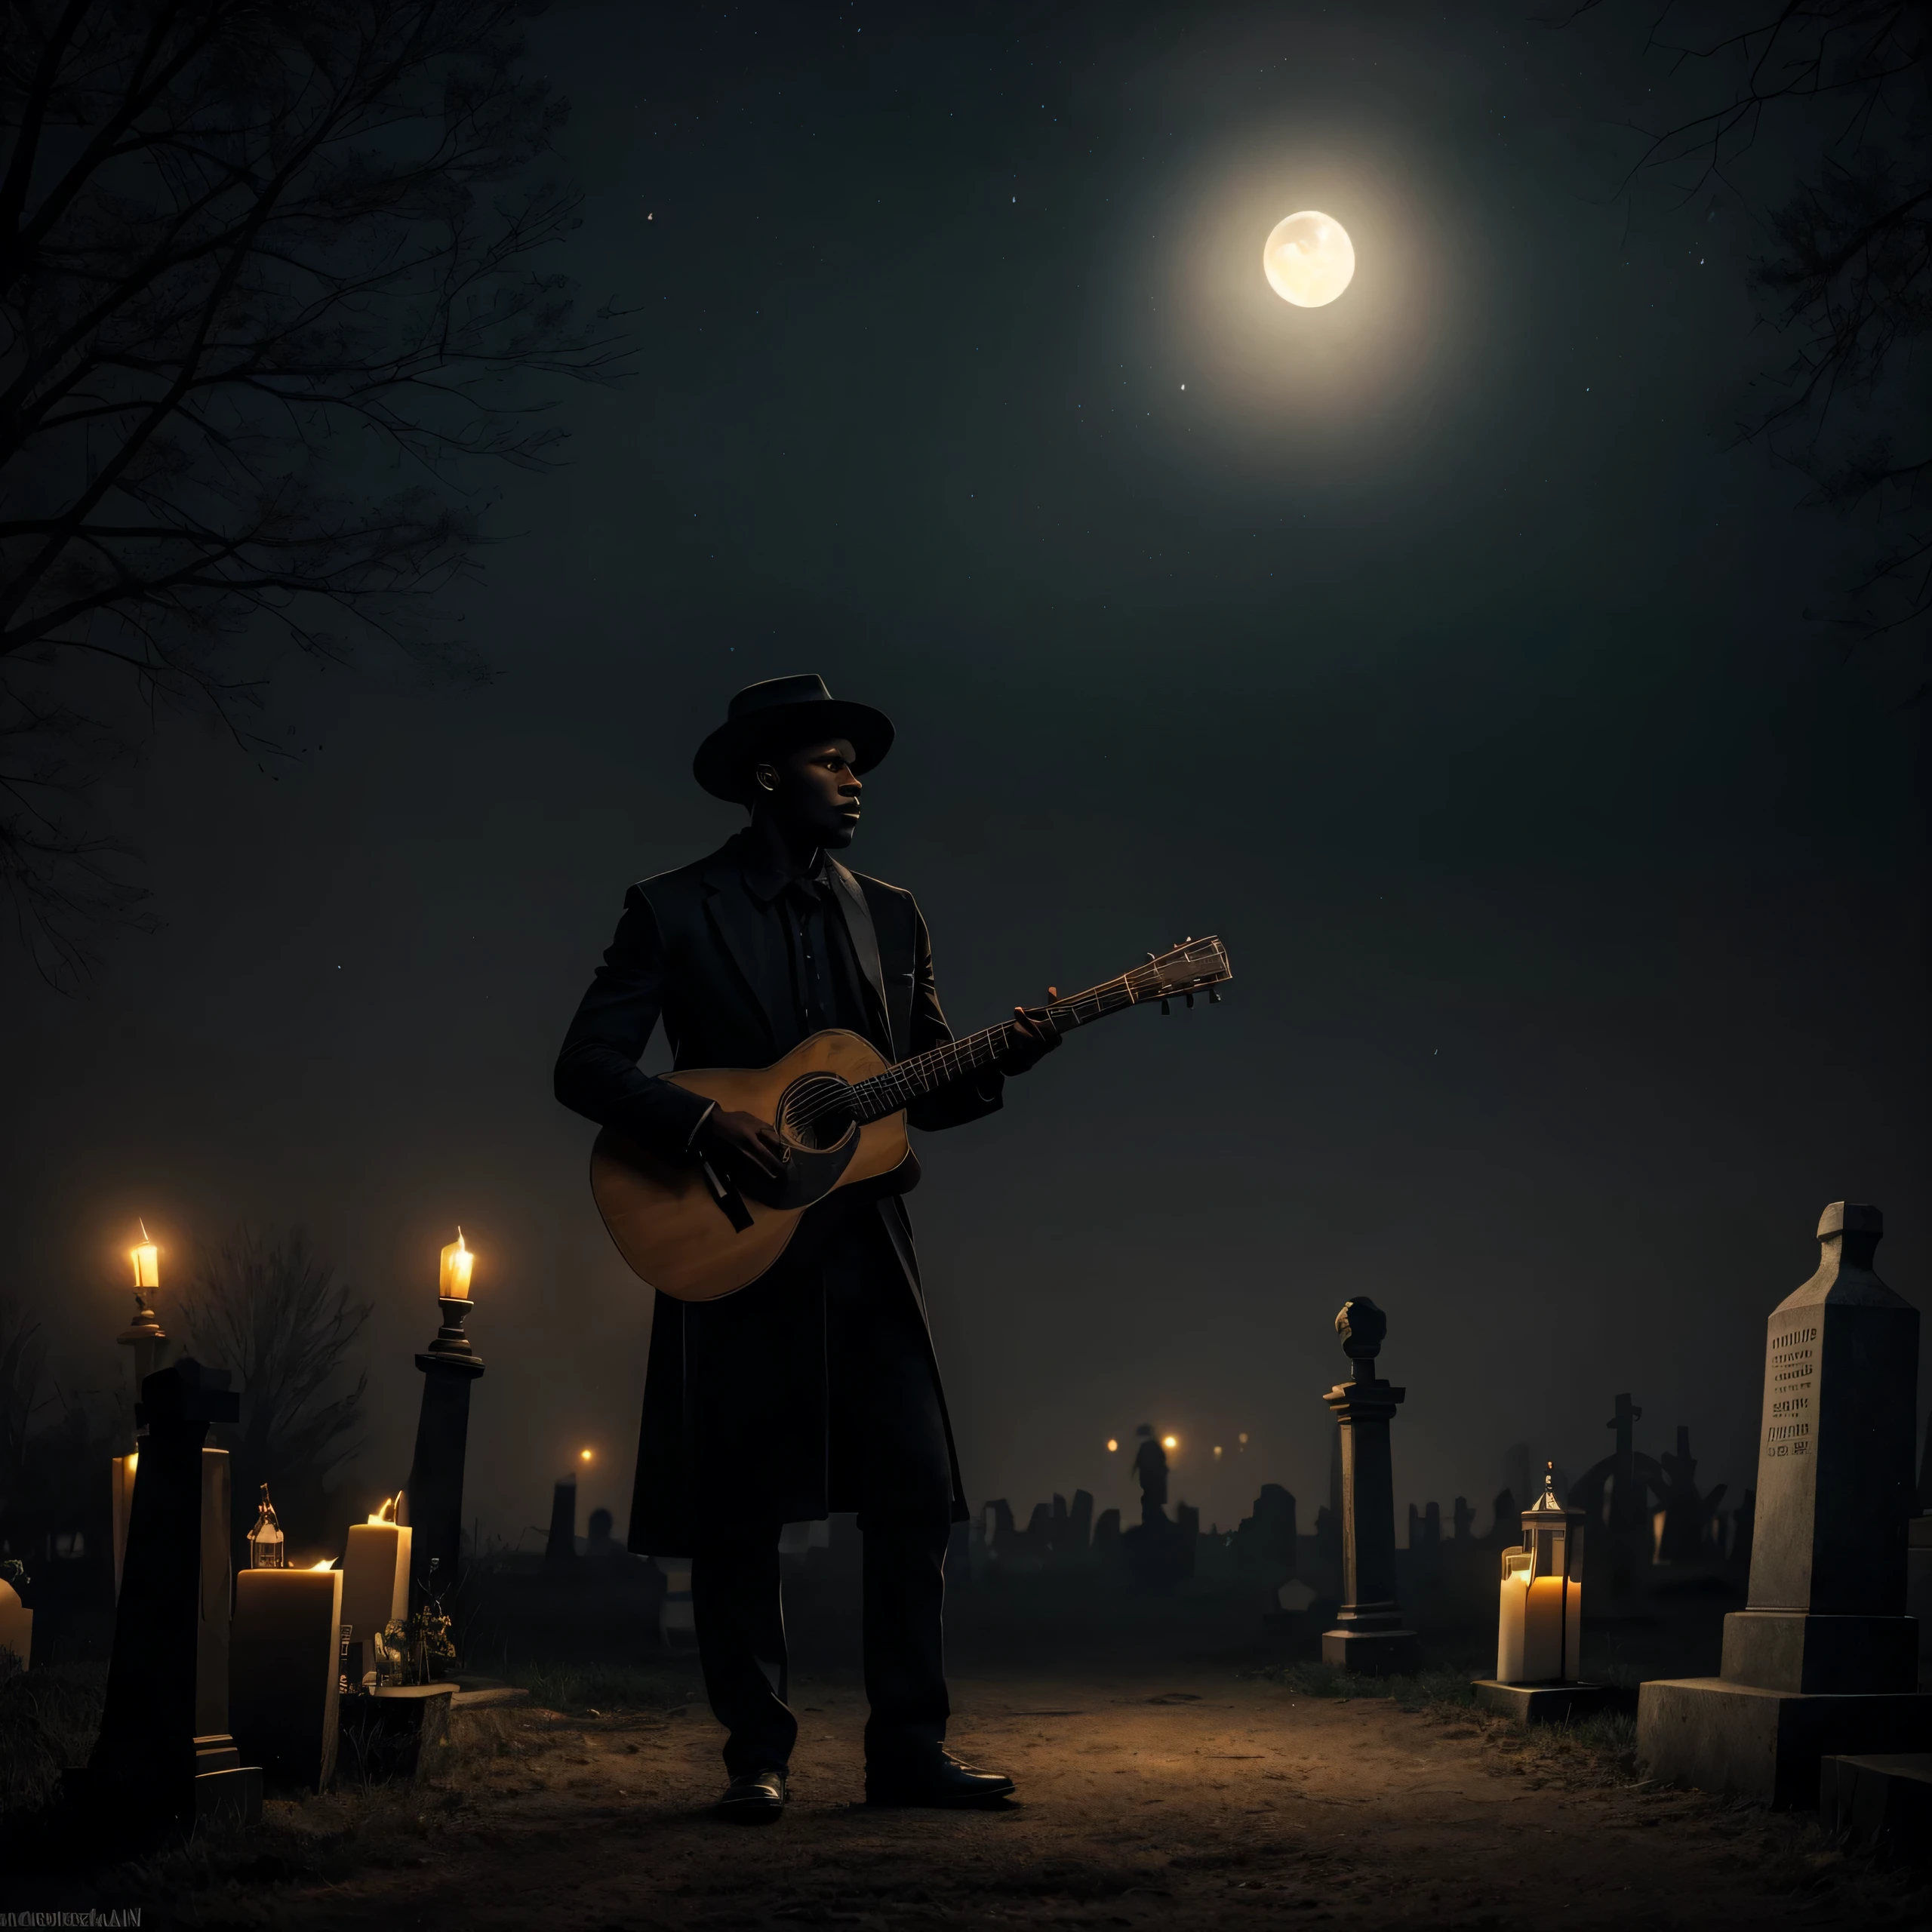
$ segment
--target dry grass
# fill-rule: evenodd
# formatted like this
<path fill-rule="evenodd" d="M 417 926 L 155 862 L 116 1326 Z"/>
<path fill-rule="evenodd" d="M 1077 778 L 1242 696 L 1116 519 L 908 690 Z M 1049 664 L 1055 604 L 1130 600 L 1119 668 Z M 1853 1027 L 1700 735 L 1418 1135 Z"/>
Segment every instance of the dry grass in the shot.
<path fill-rule="evenodd" d="M 105 1668 L 99 1666 L 56 1666 L 26 1672 L 14 1671 L 0 1681 L 0 1823 L 36 1810 L 53 1795 L 63 1770 L 84 1764 L 99 1727 L 105 1683 Z"/>

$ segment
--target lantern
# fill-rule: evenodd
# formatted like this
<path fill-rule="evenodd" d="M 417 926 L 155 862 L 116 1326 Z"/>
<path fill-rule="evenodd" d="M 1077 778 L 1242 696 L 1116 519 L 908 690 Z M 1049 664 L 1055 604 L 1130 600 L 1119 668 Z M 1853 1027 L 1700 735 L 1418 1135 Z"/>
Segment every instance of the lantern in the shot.
<path fill-rule="evenodd" d="M 1583 1512 L 1565 1509 L 1554 1493 L 1553 1464 L 1547 1466 L 1544 1491 L 1521 1515 L 1523 1544 L 1503 1553 L 1497 1680 L 1503 1685 L 1574 1683 L 1579 1670 L 1582 1615 L 1582 1584 L 1571 1572 L 1577 1556 L 1576 1534 Z"/>

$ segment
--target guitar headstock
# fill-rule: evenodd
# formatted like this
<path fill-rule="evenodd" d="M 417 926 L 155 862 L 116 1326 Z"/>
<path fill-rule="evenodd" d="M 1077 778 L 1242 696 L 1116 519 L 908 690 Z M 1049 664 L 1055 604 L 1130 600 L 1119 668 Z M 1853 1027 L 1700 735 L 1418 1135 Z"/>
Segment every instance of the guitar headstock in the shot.
<path fill-rule="evenodd" d="M 1188 996 L 1206 990 L 1212 1000 L 1219 995 L 1211 990 L 1232 979 L 1232 968 L 1226 947 L 1217 937 L 1189 939 L 1162 954 L 1150 956 L 1147 966 L 1136 969 L 1130 977 L 1134 983 L 1136 1001 L 1156 998 L 1164 1001 L 1177 996 Z"/>

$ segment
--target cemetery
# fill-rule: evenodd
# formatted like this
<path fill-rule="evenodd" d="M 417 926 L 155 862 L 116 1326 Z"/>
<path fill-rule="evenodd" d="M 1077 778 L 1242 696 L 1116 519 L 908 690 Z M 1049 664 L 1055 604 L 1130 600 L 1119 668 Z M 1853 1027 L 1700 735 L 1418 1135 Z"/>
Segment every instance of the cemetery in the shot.
<path fill-rule="evenodd" d="M 796 1796 L 827 1828 L 807 1861 L 766 1834 L 747 1845 L 709 1819 L 718 1733 L 703 1704 L 687 1560 L 632 1552 L 568 1478 L 553 1485 L 542 1548 L 478 1547 L 462 1527 L 469 1395 L 488 1365 L 471 1331 L 472 1257 L 460 1238 L 445 1251 L 411 1466 L 330 1557 L 295 1561 L 268 1484 L 238 1508 L 229 1469 L 239 1402 L 229 1377 L 172 1347 L 152 1244 L 134 1248 L 135 1316 L 118 1338 L 138 1396 L 131 1438 L 94 1469 L 98 1572 L 91 1589 L 48 1523 L 11 1515 L 0 1600 L 1 1847 L 8 1904 L 145 1903 L 150 1923 L 331 1924 L 422 1909 L 514 1924 L 543 1897 L 546 1922 L 673 1924 L 992 1915 L 1026 1923 L 1225 1924 L 1263 1910 L 1291 1921 L 1532 1924 L 1545 1869 L 1562 1869 L 1577 1924 L 1921 1924 L 1932 1886 L 1932 1456 L 1919 1447 L 1917 1312 L 1881 1278 L 1878 1208 L 1832 1202 L 1819 1221 L 1817 1272 L 1767 1309 L 1758 1481 L 1740 1497 L 1700 1487 L 1688 1423 L 1653 1457 L 1636 1390 L 1605 1394 L 1607 1454 L 1572 1478 L 1549 1463 L 1489 1500 L 1396 1500 L 1390 1451 L 1405 1398 L 1399 1316 L 1357 1295 L 1335 1317 L 1341 1380 L 1306 1392 L 1333 1417 L 1331 1483 L 1316 1506 L 1267 1481 L 1240 1521 L 1202 1527 L 1150 1424 L 1137 1438 L 1137 1521 L 1081 1491 L 1029 1504 L 991 1498 L 955 1527 L 946 1560 L 947 1633 L 960 1748 L 1024 1767 L 1023 1798 L 947 1819 L 939 1836 L 858 1802 L 860 1534 L 849 1515 L 789 1526 L 780 1546 L 794 1703 L 802 1718 Z"/>

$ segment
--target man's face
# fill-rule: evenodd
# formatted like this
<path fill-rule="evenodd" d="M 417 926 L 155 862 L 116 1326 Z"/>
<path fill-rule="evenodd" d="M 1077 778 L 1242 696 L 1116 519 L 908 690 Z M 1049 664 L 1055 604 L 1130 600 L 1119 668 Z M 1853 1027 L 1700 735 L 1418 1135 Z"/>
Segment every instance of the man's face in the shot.
<path fill-rule="evenodd" d="M 772 811 L 789 829 L 808 835 L 823 848 L 842 849 L 851 844 L 860 820 L 861 783 L 851 769 L 855 749 L 848 740 L 833 739 L 818 741 L 762 763 L 755 768 L 756 798 L 761 808 Z"/>

